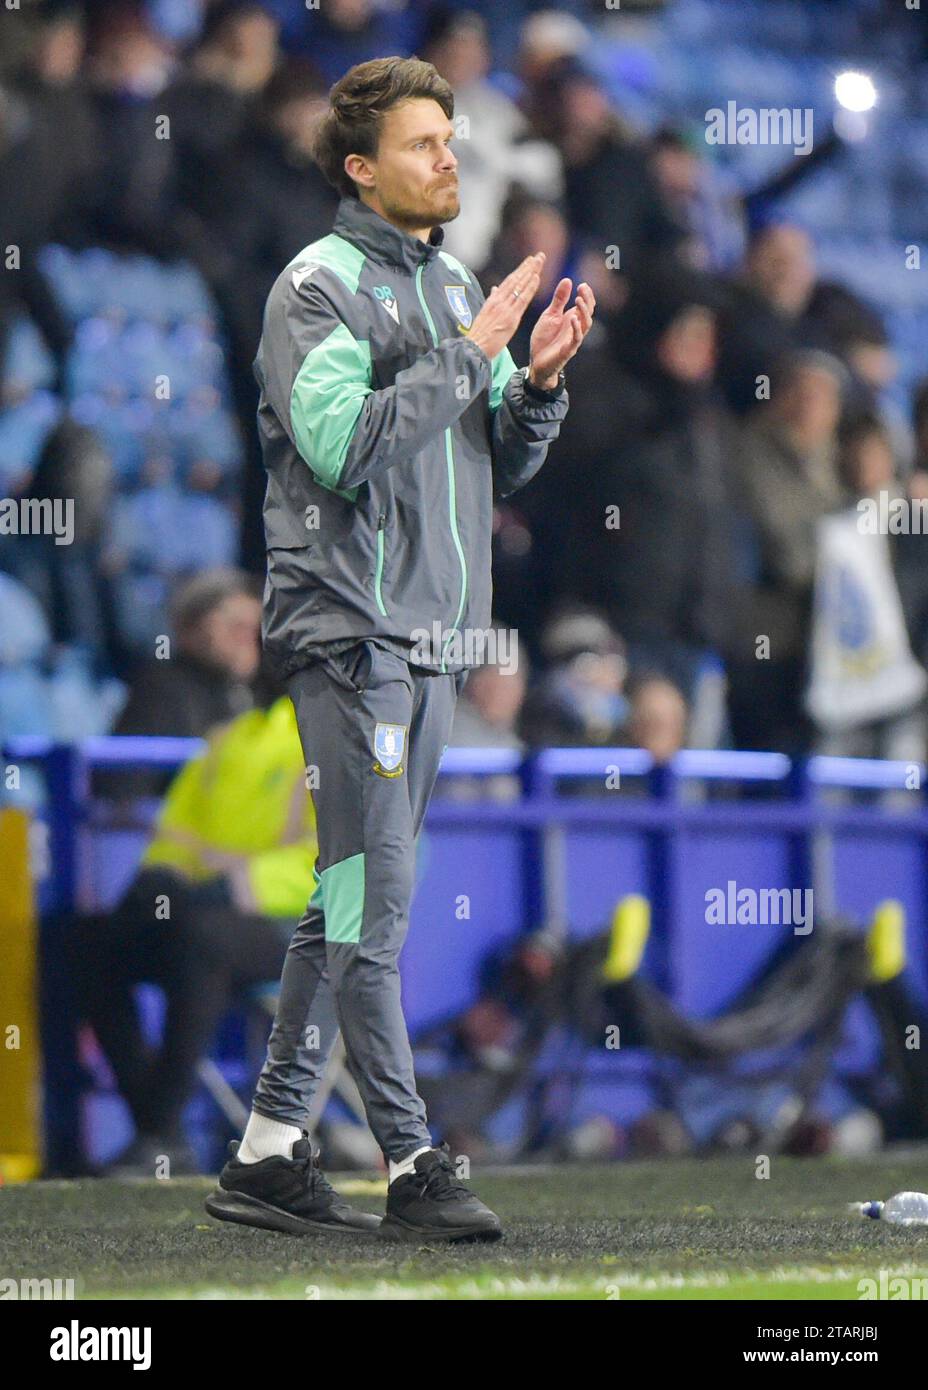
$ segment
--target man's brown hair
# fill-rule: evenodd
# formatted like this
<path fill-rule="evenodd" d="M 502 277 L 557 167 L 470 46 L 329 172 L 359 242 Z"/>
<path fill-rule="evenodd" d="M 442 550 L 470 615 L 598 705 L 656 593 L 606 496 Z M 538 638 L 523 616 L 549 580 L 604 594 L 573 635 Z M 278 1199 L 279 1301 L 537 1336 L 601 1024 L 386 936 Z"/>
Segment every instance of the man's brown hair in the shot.
<path fill-rule="evenodd" d="M 364 62 L 353 67 L 332 87 L 329 95 L 330 109 L 319 123 L 314 142 L 315 159 L 327 180 L 341 195 L 358 197 L 358 186 L 345 170 L 344 161 L 352 153 L 370 157 L 376 156 L 384 112 L 406 99 L 424 98 L 436 101 L 449 119 L 453 118 L 454 100 L 452 89 L 431 64 L 415 57 L 405 58 L 392 56 Z"/>

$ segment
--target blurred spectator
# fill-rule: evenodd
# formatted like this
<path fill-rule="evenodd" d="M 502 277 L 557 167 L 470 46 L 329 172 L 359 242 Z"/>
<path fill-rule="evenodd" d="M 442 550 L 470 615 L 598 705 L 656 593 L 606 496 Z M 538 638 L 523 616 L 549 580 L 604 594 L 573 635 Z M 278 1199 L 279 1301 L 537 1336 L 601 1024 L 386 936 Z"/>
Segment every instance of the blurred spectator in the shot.
<path fill-rule="evenodd" d="M 32 127 L 32 144 L 22 151 L 29 172 L 23 169 L 21 190 L 29 201 L 36 245 L 69 234 L 84 209 L 94 180 L 98 177 L 98 134 L 82 73 L 85 44 L 85 24 L 81 5 L 65 0 L 61 3 L 44 3 L 35 7 L 36 26 L 29 60 L 14 78 L 14 90 L 26 100 Z"/>
<path fill-rule="evenodd" d="M 546 667 L 530 691 L 523 710 L 522 729 L 526 739 L 532 746 L 567 745 L 635 746 L 649 751 L 659 764 L 668 761 L 685 743 L 689 708 L 678 686 L 661 675 L 645 670 L 629 675 L 625 644 L 601 615 L 590 609 L 565 607 L 552 618 L 541 637 Z"/>
<path fill-rule="evenodd" d="M 314 120 L 326 109 L 325 89 L 315 67 L 298 59 L 279 64 L 256 102 L 249 127 L 214 171 L 210 186 L 210 223 L 217 244 L 224 247 L 224 269 L 212 280 L 228 338 L 228 365 L 236 414 L 245 444 L 245 469 L 242 480 L 242 562 L 251 570 L 264 572 L 264 529 L 260 511 L 267 482 L 255 425 L 259 397 L 252 364 L 268 294 L 282 268 L 299 250 L 332 231 L 338 197 L 313 161 Z"/>
<path fill-rule="evenodd" d="M 528 92 L 560 63 L 581 57 L 591 48 L 593 41 L 591 33 L 577 16 L 551 7 L 528 15 L 521 25 L 516 67 Z"/>
<path fill-rule="evenodd" d="M 265 709 L 252 709 L 212 735 L 207 751 L 183 767 L 171 784 L 138 875 L 117 908 L 107 917 L 80 921 L 68 942 L 79 1012 L 92 1023 L 132 1114 L 137 1137 L 113 1167 L 118 1173 L 150 1176 L 158 1155 L 169 1156 L 174 1173 L 197 1170 L 181 1126 L 182 1109 L 196 1083 L 196 1065 L 208 1049 L 216 1027 L 240 990 L 278 980 L 294 927 L 303 910 L 317 849 L 313 805 L 306 791 L 304 762 L 291 701 L 282 697 Z M 161 1046 L 153 1053 L 143 1038 L 133 990 L 141 982 L 159 984 L 167 998 Z"/>
<path fill-rule="evenodd" d="M 925 696 L 928 678 L 912 655 L 896 574 L 916 562 L 924 591 L 923 534 L 917 534 L 917 551 L 906 544 L 914 538 L 910 528 L 896 535 L 864 524 L 861 503 L 870 502 L 889 511 L 889 505 L 909 506 L 905 490 L 897 481 L 889 433 L 872 414 L 849 421 L 839 433 L 838 472 L 853 505 L 820 521 L 816 541 L 816 579 L 812 631 L 808 705 L 819 730 L 816 751 L 837 755 L 922 761 L 926 750 Z"/>
<path fill-rule="evenodd" d="M 528 657 L 517 632 L 507 630 L 494 623 L 490 631 L 490 640 L 496 644 L 487 650 L 487 656 L 493 659 L 471 669 L 459 691 L 449 743 L 451 747 L 489 748 L 508 749 L 519 754 L 524 746 L 518 732 L 519 719 L 529 679 Z M 439 795 L 458 799 L 518 800 L 521 790 L 518 776 L 503 773 L 498 775 L 474 777 L 463 776 L 445 777 L 439 783 Z"/>
<path fill-rule="evenodd" d="M 95 116 L 106 137 L 100 144 L 101 166 L 97 177 L 92 215 L 95 235 L 106 242 L 143 251 L 162 258 L 187 255 L 203 266 L 209 263 L 206 248 L 176 216 L 178 172 L 173 139 L 167 138 L 170 128 L 158 129 L 166 114 L 166 93 L 174 68 L 171 52 L 153 25 L 142 0 L 100 0 L 88 14 L 88 72 Z"/>
<path fill-rule="evenodd" d="M 737 649 L 729 666 L 731 727 L 738 747 L 765 748 L 797 753 L 808 745 L 808 729 L 799 704 L 806 662 L 818 519 L 839 505 L 842 495 L 835 464 L 835 435 L 847 373 L 835 357 L 808 351 L 791 357 L 773 382 L 771 400 L 758 407 L 744 431 L 739 472 L 744 509 L 753 530 L 756 547 L 756 577 L 746 594 L 746 608 L 736 636 Z"/>
<path fill-rule="evenodd" d="M 537 603 L 532 581 L 532 558 L 533 537 L 525 515 L 517 504 L 517 498 L 496 501 L 493 513 L 492 570 L 496 616 L 500 624 L 519 631 L 520 657 L 527 658 L 534 650 L 535 632 L 533 622 L 536 615 Z"/>
<path fill-rule="evenodd" d="M 187 62 L 164 95 L 163 107 L 171 119 L 171 138 L 174 143 L 177 174 L 177 193 L 181 203 L 209 221 L 214 208 L 216 165 L 226 157 L 253 117 L 254 103 L 271 76 L 278 61 L 277 42 L 278 24 L 258 0 L 223 0 L 206 8 L 202 34 Z"/>
<path fill-rule="evenodd" d="M 542 634 L 541 649 L 546 668 L 528 692 L 522 712 L 521 733 L 530 746 L 561 745 L 618 745 L 628 716 L 628 704 L 623 691 L 627 669 L 624 644 L 602 616 L 589 610 L 567 608 L 552 618 Z"/>
<path fill-rule="evenodd" d="M 72 325 L 42 273 L 35 256 L 47 241 L 72 239 L 83 232 L 98 172 L 100 136 L 80 71 L 84 45 L 82 11 L 75 5 L 44 3 L 35 7 L 34 26 L 23 66 L 14 73 L 8 90 L 0 89 L 0 241 L 6 262 L 0 277 L 0 368 L 5 355 L 10 322 L 17 307 L 33 317 L 54 357 L 60 389 L 66 355 L 73 337 Z M 10 247 L 18 247 L 19 265 L 12 274 L 8 259 Z"/>
<path fill-rule="evenodd" d="M 925 529 L 920 523 L 920 513 L 928 508 L 928 490 L 925 473 L 918 470 L 901 479 L 894 459 L 891 434 L 878 416 L 866 413 L 849 421 L 842 429 L 839 462 L 841 478 L 853 503 L 864 497 L 878 499 L 884 492 L 888 501 L 903 499 L 911 522 L 908 528 L 889 528 L 889 544 L 894 573 L 914 654 L 922 666 L 928 667 L 928 547 L 925 540 Z"/>
<path fill-rule="evenodd" d="M 787 224 L 774 224 L 761 230 L 751 243 L 746 257 L 744 284 L 767 306 L 787 318 L 794 318 L 806 310 L 816 279 L 814 256 L 810 236 L 801 228 Z"/>
<path fill-rule="evenodd" d="M 619 260 L 622 273 L 634 276 L 646 255 L 664 256 L 677 250 L 686 236 L 668 212 L 652 175 L 646 150 L 614 110 L 597 78 L 577 60 L 566 60 L 548 69 L 531 90 L 529 112 L 535 133 L 558 147 L 565 164 L 565 210 L 571 230 Z"/>
<path fill-rule="evenodd" d="M 843 286 L 830 282 L 818 282 L 810 298 L 806 311 L 809 322 L 820 332 L 823 347 L 841 358 L 861 386 L 876 394 L 892 383 L 897 371 L 897 365 L 882 317 L 875 309 Z"/>
<path fill-rule="evenodd" d="M 251 125 L 214 171 L 208 188 L 213 206 L 209 221 L 217 244 L 224 248 L 222 275 L 212 277 L 227 333 L 233 398 L 245 446 L 245 467 L 242 485 L 242 559 L 247 567 L 264 572 L 265 558 L 261 508 L 266 480 L 255 425 L 259 394 L 252 367 L 267 295 L 282 267 L 305 246 L 330 233 L 339 198 L 311 158 L 315 118 L 326 109 L 325 90 L 315 69 L 301 61 L 291 60 L 280 65 L 265 86 L 255 106 Z"/>
<path fill-rule="evenodd" d="M 843 286 L 832 282 L 818 282 L 811 296 L 805 316 L 810 338 L 819 346 L 839 357 L 849 370 L 848 406 L 854 413 L 879 412 L 889 429 L 894 455 L 898 463 L 908 468 L 912 462 L 913 442 L 910 424 L 900 413 L 889 392 L 898 375 L 899 365 L 882 316 L 874 307 Z"/>
<path fill-rule="evenodd" d="M 744 414 L 765 397 L 759 393 L 759 378 L 768 381 L 782 358 L 797 347 L 811 345 L 804 318 L 817 277 L 811 240 L 803 229 L 783 222 L 764 226 L 750 241 L 741 275 L 728 285 L 720 317 L 720 344 L 718 376 L 731 409 Z"/>
<path fill-rule="evenodd" d="M 515 104 L 486 78 L 492 61 L 483 20 L 476 14 L 438 7 L 432 8 L 420 48 L 422 57 L 433 64 L 454 89 L 456 138 L 453 148 L 457 157 L 461 200 L 461 214 L 445 227 L 444 247 L 479 273 L 488 260 L 500 223 L 500 212 L 511 184 L 516 184 L 539 198 L 557 198 L 562 192 L 563 180 L 560 157 L 552 145 L 530 138 L 528 120 Z M 546 249 L 539 242 L 532 250 Z"/>
<path fill-rule="evenodd" d="M 151 660 L 133 680 L 128 702 L 116 726 L 115 733 L 199 737 L 251 706 L 254 699 L 251 683 L 257 674 L 260 660 L 260 603 L 253 580 L 242 572 L 231 570 L 203 571 L 180 586 L 172 603 L 172 625 L 176 650 L 166 645 L 167 657 Z"/>
<path fill-rule="evenodd" d="M 725 650 L 735 595 L 732 482 L 735 430 L 713 399 L 711 381 L 715 355 L 713 288 L 692 272 L 664 267 L 634 287 L 622 314 L 606 319 L 606 342 L 576 360 L 570 411 L 546 470 L 525 491 L 539 557 L 539 578 L 555 576 L 555 597 L 574 596 L 602 611 L 628 642 L 630 665 L 670 679 L 689 701 L 706 654 Z"/>
<path fill-rule="evenodd" d="M 516 730 L 528 682 L 527 659 L 524 651 L 518 650 L 518 660 L 508 664 L 498 660 L 475 667 L 469 673 L 455 711 L 450 746 L 465 747 L 522 749 L 522 742 Z"/>
<path fill-rule="evenodd" d="M 658 764 L 665 764 L 686 744 L 689 711 L 685 700 L 677 685 L 661 676 L 643 674 L 629 681 L 628 695 L 630 706 L 626 740 L 630 745 L 647 750 Z"/>
<path fill-rule="evenodd" d="M 733 271 L 742 260 L 745 242 L 745 218 L 735 190 L 726 187 L 724 177 L 709 162 L 706 156 L 705 131 L 693 136 L 671 126 L 663 126 L 651 140 L 651 166 L 666 207 L 686 235 L 677 252 L 690 266 L 704 271 L 723 272 Z"/>
<path fill-rule="evenodd" d="M 353 65 L 389 54 L 413 53 L 421 22 L 419 5 L 384 4 L 379 0 L 330 0 L 310 6 L 294 5 L 292 0 L 267 0 L 268 7 L 281 19 L 287 50 L 310 56 L 328 85 L 334 83 Z"/>
<path fill-rule="evenodd" d="M 302 247 L 329 233 L 339 197 L 326 181 L 312 158 L 315 121 L 325 108 L 325 91 L 317 72 L 308 64 L 291 59 L 278 67 L 256 102 L 253 121 L 214 171 L 211 181 L 212 222 L 234 260 L 234 280 L 245 278 L 249 294 L 247 327 L 260 333 L 260 316 L 268 290 L 281 269 Z"/>
<path fill-rule="evenodd" d="M 565 275 L 578 282 L 577 248 L 572 239 L 563 212 L 558 206 L 516 190 L 510 195 L 502 209 L 499 234 L 493 245 L 491 257 L 480 278 L 487 294 L 531 254 L 542 250 L 546 257 L 535 299 L 528 306 L 508 346 L 517 365 L 527 365 L 530 358 L 530 338 L 539 315 L 549 304 L 556 285 Z"/>
<path fill-rule="evenodd" d="M 836 468 L 838 479 L 845 491 L 848 502 L 855 503 L 862 498 L 876 498 L 881 491 L 887 491 L 892 497 L 905 495 L 897 479 L 890 439 L 884 425 L 875 413 L 848 414 L 841 422 L 837 435 Z"/>

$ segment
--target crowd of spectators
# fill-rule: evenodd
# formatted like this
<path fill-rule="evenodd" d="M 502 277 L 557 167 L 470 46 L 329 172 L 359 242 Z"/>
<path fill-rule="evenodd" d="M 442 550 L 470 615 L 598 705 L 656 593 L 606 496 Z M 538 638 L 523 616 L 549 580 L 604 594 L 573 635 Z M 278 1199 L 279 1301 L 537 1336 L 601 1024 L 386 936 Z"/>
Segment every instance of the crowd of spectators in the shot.
<path fill-rule="evenodd" d="M 262 472 L 254 421 L 257 399 L 252 367 L 265 297 L 277 273 L 302 247 L 330 230 L 338 198 L 312 161 L 313 126 L 332 82 L 355 61 L 395 51 L 431 60 L 456 91 L 462 215 L 445 228 L 447 248 L 472 268 L 487 292 L 529 251 L 547 252 L 544 280 L 510 347 L 518 364 L 527 361 L 530 329 L 561 275 L 591 282 L 598 299 L 597 325 L 569 372 L 570 414 L 544 469 L 528 487 L 496 508 L 495 623 L 518 630 L 522 660 L 515 678 L 492 666 L 471 678 L 462 696 L 455 742 L 519 747 L 538 742 L 639 743 L 663 760 L 686 742 L 784 750 L 893 748 L 882 736 L 902 720 L 916 753 L 926 740 L 917 683 L 900 709 L 882 686 L 825 726 L 808 712 L 812 633 L 831 601 L 839 637 L 862 600 L 852 571 L 834 593 L 821 567 L 820 522 L 882 491 L 913 502 L 928 495 L 928 383 L 915 392 L 909 419 L 886 401 L 898 365 L 879 307 L 818 273 L 813 232 L 779 213 L 777 182 L 736 192 L 683 121 L 641 130 L 592 62 L 603 15 L 581 2 L 548 10 L 458 8 L 332 0 L 318 10 L 246 0 L 161 6 L 137 0 L 25 3 L 16 46 L 0 73 L 0 244 L 18 249 L 17 270 L 0 272 L 0 361 L 18 315 L 35 321 L 56 363 L 56 387 L 65 400 L 74 329 L 41 268 L 40 249 L 52 242 L 189 263 L 204 277 L 223 325 L 229 389 L 242 440 L 240 564 L 257 576 L 263 567 Z M 80 536 L 69 554 L 51 544 L 7 543 L 0 565 L 44 604 L 56 641 L 91 644 L 99 664 L 131 686 L 119 730 L 195 734 L 240 711 L 257 668 L 258 601 L 243 576 L 208 574 L 178 597 L 175 660 L 128 644 L 113 618 L 101 530 L 112 481 L 91 433 L 64 420 L 25 493 L 75 496 Z M 928 561 L 920 535 L 886 537 L 883 600 L 867 610 L 855 649 L 871 667 L 882 659 L 881 615 L 902 607 L 907 662 L 928 663 Z"/>

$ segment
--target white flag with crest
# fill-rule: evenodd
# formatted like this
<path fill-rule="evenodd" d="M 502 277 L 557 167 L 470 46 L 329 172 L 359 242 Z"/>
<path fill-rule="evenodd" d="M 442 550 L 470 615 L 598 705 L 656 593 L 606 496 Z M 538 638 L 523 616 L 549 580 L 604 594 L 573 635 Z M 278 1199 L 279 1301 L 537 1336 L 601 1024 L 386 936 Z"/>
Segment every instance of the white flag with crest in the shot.
<path fill-rule="evenodd" d="M 806 710 L 820 728 L 830 730 L 851 728 L 908 711 L 920 700 L 928 686 L 928 677 L 911 650 L 886 534 L 867 534 L 860 530 L 857 509 L 826 516 L 818 524 L 816 573 L 812 628 L 810 678 L 806 696 Z"/>

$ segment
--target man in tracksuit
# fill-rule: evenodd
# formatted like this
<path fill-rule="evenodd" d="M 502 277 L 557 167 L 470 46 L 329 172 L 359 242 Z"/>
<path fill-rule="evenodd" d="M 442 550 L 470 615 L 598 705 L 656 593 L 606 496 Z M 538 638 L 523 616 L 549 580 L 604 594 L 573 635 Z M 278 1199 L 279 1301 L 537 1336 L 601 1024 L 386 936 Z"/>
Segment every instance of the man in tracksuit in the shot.
<path fill-rule="evenodd" d="M 562 279 L 532 335 L 530 367 L 518 371 L 506 346 L 539 286 L 543 255 L 530 256 L 485 299 L 473 273 L 442 249 L 442 226 L 459 212 L 451 90 L 429 63 L 389 57 L 358 65 L 336 84 L 317 135 L 316 160 L 342 195 L 332 233 L 304 248 L 282 272 L 269 295 L 255 370 L 261 388 L 259 427 L 268 481 L 264 512 L 268 564 L 263 638 L 294 703 L 316 812 L 319 849 L 313 893 L 288 952 L 275 1024 L 246 1132 L 208 1205 L 214 1216 L 284 1229 L 363 1228 L 375 1219 L 335 1203 L 305 1132 L 308 1107 L 338 1027 L 372 1130 L 390 1166 L 384 1235 L 451 1239 L 499 1237 L 500 1222 L 456 1176 L 447 1151 L 434 1149 L 420 1099 L 401 1004 L 398 964 L 414 886 L 415 844 L 450 732 L 455 702 L 491 617 L 492 502 L 526 484 L 539 469 L 568 409 L 562 367 L 575 354 L 592 321 L 594 294 L 583 284 L 569 310 L 571 281 Z"/>

